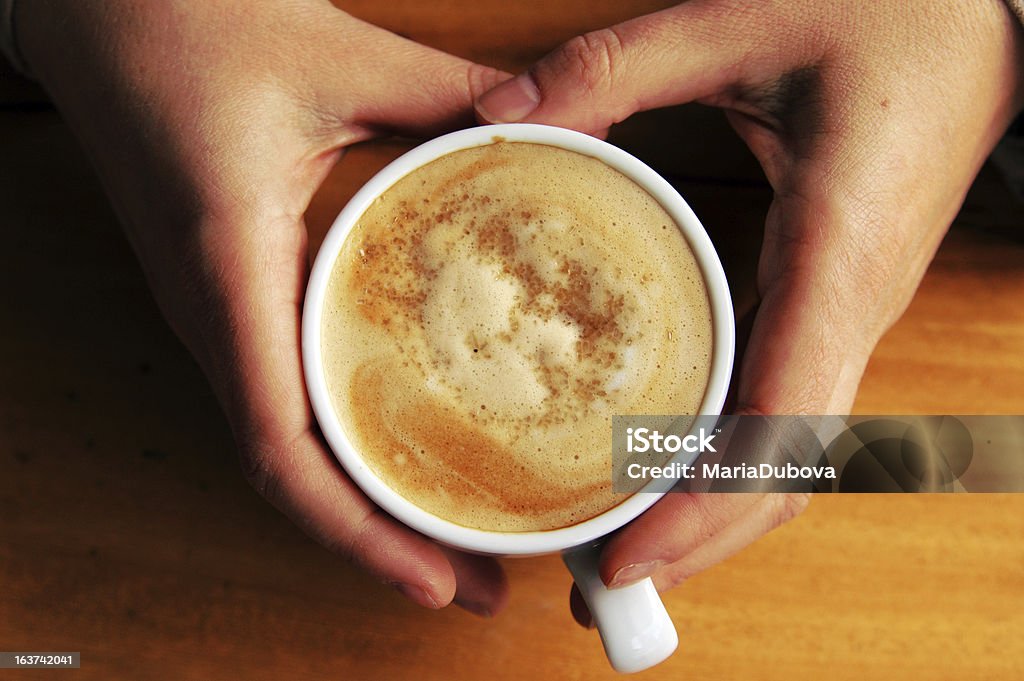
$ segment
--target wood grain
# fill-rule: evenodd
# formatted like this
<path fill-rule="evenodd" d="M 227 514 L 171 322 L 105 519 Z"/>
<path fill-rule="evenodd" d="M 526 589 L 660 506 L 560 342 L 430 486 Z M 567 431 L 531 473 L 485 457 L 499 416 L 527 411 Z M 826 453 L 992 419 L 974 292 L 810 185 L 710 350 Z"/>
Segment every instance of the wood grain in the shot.
<path fill-rule="evenodd" d="M 81 650 L 83 663 L 79 672 L 0 672 L 0 678 L 163 679 L 612 679 L 596 635 L 573 624 L 567 608 L 569 577 L 556 557 L 506 560 L 513 592 L 507 612 L 488 622 L 451 608 L 436 613 L 419 609 L 311 542 L 247 488 L 238 471 L 229 430 L 199 370 L 162 321 L 97 182 L 72 137 L 53 112 L 0 112 L 0 290 L 0 650 Z M 1024 679 L 1024 495 L 902 496 L 818 497 L 802 517 L 665 596 L 682 637 L 679 652 L 638 679 Z M 1024 243 L 1018 230 L 1022 211 L 986 170 L 903 319 L 885 336 L 872 359 L 855 404 L 859 413 L 1024 413 Z M 701 216 L 722 252 L 739 308 L 754 301 L 753 273 L 769 191 L 751 158 L 713 110 L 684 107 L 637 117 L 613 132 L 614 139 L 671 177 Z M 515 70 L 567 37 L 658 4 L 400 2 L 349 4 L 354 14 L 460 55 Z M 327 180 L 307 214 L 314 249 L 337 211 L 366 178 L 409 145 L 382 141 L 354 148 Z"/>

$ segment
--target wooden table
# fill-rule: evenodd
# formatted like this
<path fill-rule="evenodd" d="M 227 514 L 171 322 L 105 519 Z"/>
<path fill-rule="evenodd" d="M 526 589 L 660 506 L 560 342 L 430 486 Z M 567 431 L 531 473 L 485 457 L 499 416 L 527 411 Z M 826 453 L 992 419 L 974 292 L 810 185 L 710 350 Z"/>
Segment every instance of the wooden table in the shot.
<path fill-rule="evenodd" d="M 0 111 L 0 501 L 0 650 L 82 651 L 80 671 L 0 671 L 0 679 L 59 678 L 103 679 L 611 679 L 596 633 L 576 627 L 567 610 L 570 579 L 556 557 L 506 561 L 513 592 L 508 610 L 490 622 L 455 609 L 422 611 L 313 543 L 249 489 L 239 474 L 228 428 L 199 370 L 162 321 L 97 182 L 72 137 L 54 113 L 23 108 Z M 1024 679 L 1024 495 L 818 497 L 804 515 L 740 554 L 665 595 L 682 640 L 676 656 L 639 679 Z M 1019 230 L 1022 212 L 988 170 L 981 177 L 906 315 L 878 345 L 855 404 L 859 413 L 1024 413 L 1024 243 Z M 686 107 L 637 117 L 613 132 L 613 139 L 672 177 L 719 243 L 740 307 L 752 300 L 751 274 L 769 191 L 752 160 L 714 111 Z M 644 9 L 612 2 L 501 9 L 502 3 L 366 3 L 352 7 L 361 16 L 446 50 L 515 70 L 572 34 Z M 307 214 L 314 245 L 355 188 L 407 145 L 387 141 L 356 148 L 330 177 Z"/>

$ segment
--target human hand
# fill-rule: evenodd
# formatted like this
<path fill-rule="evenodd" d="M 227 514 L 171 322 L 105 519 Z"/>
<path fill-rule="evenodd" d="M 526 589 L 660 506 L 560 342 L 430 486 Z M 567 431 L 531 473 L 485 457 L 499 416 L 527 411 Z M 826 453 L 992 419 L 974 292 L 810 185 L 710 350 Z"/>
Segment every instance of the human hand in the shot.
<path fill-rule="evenodd" d="M 494 614 L 506 599 L 505 576 L 496 561 L 444 549 L 391 519 L 371 503 L 342 472 L 318 433 L 304 390 L 299 347 L 301 307 L 309 262 L 303 215 L 314 193 L 347 144 L 389 131 L 428 135 L 473 122 L 472 98 L 503 78 L 500 73 L 424 47 L 357 20 L 319 0 L 195 2 L 36 0 L 16 4 L 22 54 L 87 150 L 124 225 L 161 309 L 209 378 L 231 422 L 247 476 L 257 490 L 323 545 L 347 556 L 421 605 L 437 608 L 454 601 L 478 614 Z"/>
<path fill-rule="evenodd" d="M 696 0 L 573 39 L 512 80 L 481 96 L 476 105 L 478 116 L 488 122 L 528 122 L 558 125 L 595 133 L 641 110 L 693 101 L 719 106 L 760 162 L 775 193 L 767 218 L 757 277 L 760 301 L 738 369 L 735 412 L 761 414 L 846 414 L 850 410 L 870 353 L 885 330 L 902 314 L 982 162 L 1021 105 L 1022 41 L 1020 27 L 1001 2 L 949 0 L 925 3 L 881 2 L 742 2 L 731 0 Z M 601 574 L 608 585 L 626 584 L 651 574 L 662 590 L 718 562 L 801 511 L 808 498 L 796 495 L 669 495 L 607 543 L 602 556 Z M 573 612 L 584 625 L 590 616 L 574 591 Z"/>

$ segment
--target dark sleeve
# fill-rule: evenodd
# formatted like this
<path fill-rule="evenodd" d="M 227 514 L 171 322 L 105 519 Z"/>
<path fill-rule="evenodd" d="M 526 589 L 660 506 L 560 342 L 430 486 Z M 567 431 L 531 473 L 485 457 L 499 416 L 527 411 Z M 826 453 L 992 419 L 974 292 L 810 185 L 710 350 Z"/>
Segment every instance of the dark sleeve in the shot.
<path fill-rule="evenodd" d="M 1013 193 L 1020 202 L 1024 205 L 1024 113 L 1016 119 L 1016 120 L 994 150 L 990 158 L 991 162 L 999 169 Z"/>
<path fill-rule="evenodd" d="M 1000 169 L 1017 198 L 1024 203 L 1024 114 L 1020 114 L 1010 127 L 1006 135 L 995 149 L 991 157 L 992 162 Z M 1006 4 L 1019 21 L 1024 25 L 1024 0 L 1005 0 Z"/>

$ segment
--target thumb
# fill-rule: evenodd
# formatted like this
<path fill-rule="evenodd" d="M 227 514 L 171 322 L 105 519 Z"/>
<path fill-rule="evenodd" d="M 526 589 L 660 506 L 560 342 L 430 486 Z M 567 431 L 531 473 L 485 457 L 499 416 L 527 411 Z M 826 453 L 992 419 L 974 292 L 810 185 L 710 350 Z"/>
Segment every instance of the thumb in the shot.
<path fill-rule="evenodd" d="M 349 125 L 374 133 L 395 132 L 419 136 L 429 136 L 452 129 L 474 124 L 473 101 L 477 96 L 512 76 L 496 69 L 475 63 L 417 43 L 339 12 L 342 21 L 332 37 L 330 56 L 336 65 L 353 64 L 353 55 L 359 55 L 353 68 L 341 71 L 316 94 L 321 107 Z"/>
<path fill-rule="evenodd" d="M 687 102 L 710 96 L 738 79 L 737 68 L 747 51 L 734 36 L 749 29 L 750 22 L 731 14 L 723 15 L 693 3 L 684 4 L 573 38 L 543 58 L 526 72 L 493 88 L 477 99 L 475 106 L 478 117 L 488 123 L 530 122 L 558 125 L 588 132 L 604 129 L 638 111 Z"/>

